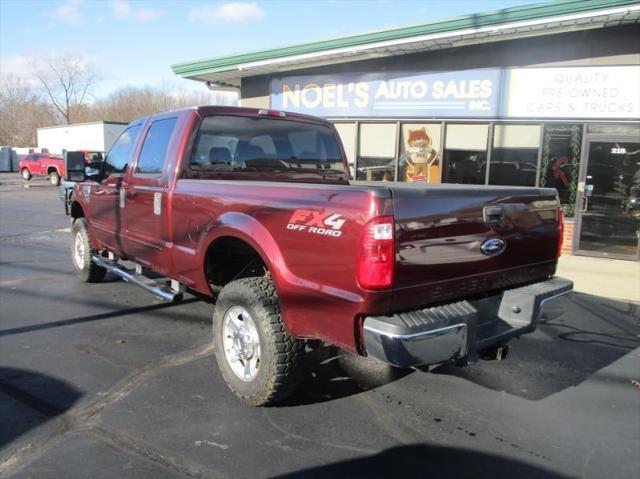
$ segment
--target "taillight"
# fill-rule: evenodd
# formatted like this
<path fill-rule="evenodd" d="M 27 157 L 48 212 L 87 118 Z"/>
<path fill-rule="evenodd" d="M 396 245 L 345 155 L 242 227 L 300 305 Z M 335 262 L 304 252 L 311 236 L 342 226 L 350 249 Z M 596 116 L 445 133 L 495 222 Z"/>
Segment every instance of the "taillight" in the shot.
<path fill-rule="evenodd" d="M 361 243 L 360 254 L 358 262 L 357 277 L 358 284 L 364 289 L 377 290 L 391 288 L 393 281 L 395 259 L 394 236 L 394 223 L 392 215 L 374 218 L 365 224 L 363 238 Z"/>
<path fill-rule="evenodd" d="M 557 253 L 557 257 L 560 257 L 562 253 L 563 240 L 564 232 L 564 216 L 562 208 L 558 208 L 558 232 Z"/>

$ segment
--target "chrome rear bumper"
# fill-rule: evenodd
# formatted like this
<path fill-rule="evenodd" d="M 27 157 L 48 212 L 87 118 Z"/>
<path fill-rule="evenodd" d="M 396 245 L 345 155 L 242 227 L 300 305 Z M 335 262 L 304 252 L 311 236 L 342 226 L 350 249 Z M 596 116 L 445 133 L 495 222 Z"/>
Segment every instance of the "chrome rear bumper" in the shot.
<path fill-rule="evenodd" d="M 450 361 L 465 362 L 475 360 L 479 352 L 497 345 L 504 345 L 514 337 L 535 331 L 544 303 L 572 290 L 573 282 L 556 277 L 548 280 L 505 291 L 498 295 L 473 301 L 462 301 L 429 308 L 386 316 L 366 317 L 363 326 L 363 337 L 367 354 L 398 367 L 407 367 L 436 364 Z"/>

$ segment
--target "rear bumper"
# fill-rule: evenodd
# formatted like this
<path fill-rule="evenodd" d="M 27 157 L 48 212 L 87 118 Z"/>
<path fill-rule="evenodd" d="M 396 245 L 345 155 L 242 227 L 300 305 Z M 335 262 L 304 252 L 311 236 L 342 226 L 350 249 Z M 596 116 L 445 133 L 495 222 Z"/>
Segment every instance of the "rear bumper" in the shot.
<path fill-rule="evenodd" d="M 436 364 L 450 361 L 465 362 L 475 360 L 479 352 L 497 345 L 505 345 L 511 338 L 535 331 L 544 303 L 572 290 L 574 284 L 566 279 L 555 277 L 548 280 L 513 289 L 508 289 L 497 295 L 474 301 L 464 301 L 387 316 L 366 317 L 363 326 L 363 337 L 367 354 L 398 367 L 407 367 Z"/>

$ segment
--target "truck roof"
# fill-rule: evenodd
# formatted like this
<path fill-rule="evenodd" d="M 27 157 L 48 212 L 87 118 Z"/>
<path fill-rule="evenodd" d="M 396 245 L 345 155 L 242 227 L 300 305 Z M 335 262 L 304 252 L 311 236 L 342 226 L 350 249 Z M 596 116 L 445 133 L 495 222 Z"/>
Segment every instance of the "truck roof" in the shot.
<path fill-rule="evenodd" d="M 286 111 L 263 108 L 253 108 L 230 106 L 202 105 L 174 110 L 175 113 L 179 113 L 196 110 L 201 116 L 220 115 L 248 116 L 255 117 L 277 118 L 298 121 L 320 124 L 327 126 L 333 126 L 330 122 L 322 118 L 310 115 L 290 112 Z M 135 119 L 129 124 L 144 123 L 147 119 L 165 115 L 170 112 L 161 112 L 156 114 Z M 283 113 L 286 116 L 282 116 L 277 113 Z"/>

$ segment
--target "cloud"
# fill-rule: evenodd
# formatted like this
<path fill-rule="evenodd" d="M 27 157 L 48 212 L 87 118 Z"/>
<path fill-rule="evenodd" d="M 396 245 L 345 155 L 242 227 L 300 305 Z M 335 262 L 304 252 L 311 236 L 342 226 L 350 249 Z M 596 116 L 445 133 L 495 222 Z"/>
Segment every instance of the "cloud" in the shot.
<path fill-rule="evenodd" d="M 222 23 L 245 23 L 259 20 L 266 14 L 256 2 L 228 2 L 224 3 L 220 3 L 191 8 L 188 13 L 188 20 L 193 23 L 215 24 Z"/>
<path fill-rule="evenodd" d="M 84 0 L 66 0 L 52 11 L 52 17 L 67 24 L 78 25 L 84 21 L 84 16 L 81 9 Z"/>
<path fill-rule="evenodd" d="M 125 20 L 130 19 L 136 21 L 145 23 L 154 21 L 161 16 L 161 12 L 155 9 L 143 8 L 133 8 L 129 2 L 125 0 L 115 0 L 111 2 L 111 8 L 114 18 Z"/>
<path fill-rule="evenodd" d="M 150 22 L 155 20 L 162 14 L 157 10 L 144 8 L 140 8 L 135 11 L 135 17 L 138 21 L 145 22 Z"/>
<path fill-rule="evenodd" d="M 123 0 L 116 0 L 111 2 L 112 12 L 116 18 L 125 19 L 131 15 L 131 7 L 129 3 Z"/>
<path fill-rule="evenodd" d="M 46 67 L 47 62 L 51 62 L 58 63 L 64 59 L 70 59 L 79 69 L 91 68 L 95 69 L 100 63 L 96 57 L 86 55 L 80 52 L 67 49 L 59 49 L 55 50 L 43 48 L 40 48 L 36 51 L 28 51 L 4 56 L 0 58 L 0 75 L 3 76 L 7 75 L 19 78 L 24 85 L 38 89 L 41 85 L 33 73 Z"/>
<path fill-rule="evenodd" d="M 36 86 L 36 81 L 32 74 L 34 66 L 34 59 L 28 56 L 19 54 L 14 54 L 0 58 L 0 72 L 4 75 L 11 75 L 17 77 L 22 81 L 29 86 Z"/>

